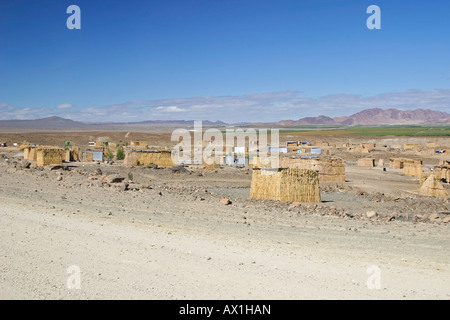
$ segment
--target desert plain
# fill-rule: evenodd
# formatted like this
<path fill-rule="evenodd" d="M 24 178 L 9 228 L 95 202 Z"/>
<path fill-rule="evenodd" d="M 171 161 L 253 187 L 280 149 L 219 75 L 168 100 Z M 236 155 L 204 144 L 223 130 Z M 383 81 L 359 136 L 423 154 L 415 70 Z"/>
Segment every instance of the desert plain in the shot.
<path fill-rule="evenodd" d="M 0 299 L 229 299 L 260 300 L 346 299 L 450 299 L 450 196 L 436 197 L 419 194 L 419 178 L 405 175 L 402 170 L 389 168 L 389 158 L 401 157 L 422 160 L 426 173 L 445 160 L 450 161 L 449 154 L 424 154 L 402 148 L 405 144 L 425 144 L 432 142 L 438 147 L 450 149 L 450 137 L 381 137 L 333 135 L 304 137 L 294 132 L 281 135 L 282 143 L 291 140 L 327 141 L 331 146 L 321 148 L 324 155 L 345 160 L 345 182 L 320 182 L 321 203 L 297 203 L 249 199 L 252 168 L 186 166 L 184 171 L 171 168 L 127 167 L 120 162 L 70 162 L 62 166 L 22 167 L 23 153 L 11 142 L 31 141 L 38 144 L 63 146 L 64 140 L 84 147 L 91 141 L 145 140 L 152 146 L 172 146 L 169 132 L 111 132 L 47 132 L 5 133 L 0 136 L 9 146 L 0 149 Z M 344 144 L 357 145 L 363 143 L 376 144 L 369 154 L 350 153 Z M 386 166 L 360 167 L 357 159 L 368 157 L 385 160 Z M 449 183 L 442 183 L 444 189 L 450 191 Z M 113 177 L 121 177 L 123 181 L 117 184 Z"/>

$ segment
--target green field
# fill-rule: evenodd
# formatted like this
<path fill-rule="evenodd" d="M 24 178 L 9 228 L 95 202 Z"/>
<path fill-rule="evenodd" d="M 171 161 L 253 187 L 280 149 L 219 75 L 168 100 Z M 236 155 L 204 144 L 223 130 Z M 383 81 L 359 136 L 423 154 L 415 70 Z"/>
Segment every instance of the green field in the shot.
<path fill-rule="evenodd" d="M 387 126 L 356 126 L 352 127 L 334 126 L 310 126 L 288 127 L 279 128 L 280 135 L 301 133 L 302 135 L 311 136 L 339 136 L 344 135 L 367 136 L 450 136 L 450 126 Z M 231 131 L 237 130 L 234 134 L 247 134 L 249 129 L 255 129 L 257 134 L 260 129 L 267 129 L 267 133 L 271 134 L 271 128 L 256 127 L 255 128 L 244 126 L 240 128 L 244 131 L 239 132 L 239 127 L 232 128 Z M 226 134 L 226 129 L 219 129 L 215 131 L 212 129 L 208 129 L 212 132 Z"/>
<path fill-rule="evenodd" d="M 334 128 L 325 128 L 321 129 L 317 127 L 311 128 L 300 127 L 298 128 L 280 129 L 280 134 L 291 134 L 301 132 L 302 135 L 328 135 L 332 136 L 347 135 L 374 136 L 450 136 L 450 126 L 382 126 L 374 127 L 354 126 L 356 127 Z"/>

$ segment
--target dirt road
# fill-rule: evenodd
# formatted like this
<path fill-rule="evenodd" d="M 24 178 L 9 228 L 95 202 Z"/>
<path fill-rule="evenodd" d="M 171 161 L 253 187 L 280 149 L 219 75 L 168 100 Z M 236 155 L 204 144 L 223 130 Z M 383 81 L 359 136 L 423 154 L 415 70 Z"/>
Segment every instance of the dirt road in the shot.
<path fill-rule="evenodd" d="M 450 235 L 448 224 L 420 223 L 397 221 L 358 220 L 330 215 L 306 215 L 275 208 L 264 208 L 264 204 L 240 202 L 239 197 L 232 205 L 224 206 L 214 197 L 196 201 L 180 193 L 163 191 L 161 196 L 155 189 L 139 192 L 111 190 L 90 185 L 72 183 L 74 178 L 65 174 L 63 182 L 55 180 L 56 172 L 27 173 L 4 170 L 0 176 L 0 299 L 293 299 L 450 299 L 450 257 L 448 250 Z M 233 188 L 215 188 L 216 192 L 240 193 L 249 191 L 237 185 Z M 154 181 L 155 186 L 162 181 Z"/>

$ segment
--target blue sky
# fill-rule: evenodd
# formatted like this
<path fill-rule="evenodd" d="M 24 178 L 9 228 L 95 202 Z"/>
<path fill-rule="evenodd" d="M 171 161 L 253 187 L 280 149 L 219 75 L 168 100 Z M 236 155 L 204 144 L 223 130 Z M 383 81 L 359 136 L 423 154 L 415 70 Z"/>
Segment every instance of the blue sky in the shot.
<path fill-rule="evenodd" d="M 409 109 L 426 108 L 450 112 L 450 1 L 318 0 L 167 0 L 155 1 L 41 0 L 37 1 L 5 0 L 0 2 L 0 119 L 28 119 L 54 115 L 85 121 L 137 121 L 155 119 L 203 119 L 233 122 L 248 121 L 272 121 L 322 115 L 335 116 L 348 115 L 369 107 Z M 68 30 L 66 8 L 73 3 L 81 8 L 81 30 Z M 381 8 L 381 30 L 368 30 L 366 8 L 373 3 Z"/>

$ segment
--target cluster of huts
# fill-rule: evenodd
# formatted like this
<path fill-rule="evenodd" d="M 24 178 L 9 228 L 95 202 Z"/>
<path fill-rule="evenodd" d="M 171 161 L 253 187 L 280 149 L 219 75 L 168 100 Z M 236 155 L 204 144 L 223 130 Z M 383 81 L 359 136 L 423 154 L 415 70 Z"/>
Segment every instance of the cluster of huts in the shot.
<path fill-rule="evenodd" d="M 250 198 L 298 202 L 320 202 L 319 182 L 331 181 L 336 182 L 345 182 L 345 162 L 341 159 L 327 156 L 327 149 L 331 147 L 328 142 L 316 142 L 312 144 L 299 141 L 287 141 L 285 146 L 268 148 L 268 154 L 275 152 L 279 156 L 276 167 L 269 163 L 265 164 L 261 162 L 257 152 L 249 151 L 248 147 L 225 146 L 223 149 L 215 148 L 210 162 L 202 158 L 199 163 L 207 167 L 216 167 L 224 165 L 253 167 Z M 144 166 L 155 165 L 159 167 L 170 167 L 182 164 L 197 164 L 191 159 L 184 159 L 177 157 L 183 150 L 162 150 L 150 149 L 146 141 L 132 141 L 126 146 L 122 146 L 115 143 L 91 142 L 85 150 L 67 145 L 63 148 L 51 146 L 38 146 L 30 144 L 25 144 L 20 147 L 24 150 L 24 159 L 35 161 L 38 166 L 42 166 L 73 161 L 102 161 L 107 157 L 115 156 L 120 148 L 124 153 L 123 166 Z M 391 158 L 389 162 L 389 169 L 402 169 L 405 175 L 417 177 L 420 181 L 420 192 L 425 194 L 441 196 L 446 195 L 446 191 L 439 182 L 444 181 L 450 181 L 450 164 L 446 162 L 434 168 L 433 174 L 424 174 L 423 169 L 423 164 L 421 160 L 401 158 Z M 355 147 L 348 144 L 343 145 L 350 152 L 369 153 L 377 146 L 373 143 L 364 143 Z M 376 162 L 375 158 L 363 158 L 358 160 L 357 165 L 365 167 L 386 167 L 386 163 L 381 159 Z M 404 145 L 404 150 L 412 150 L 419 149 L 418 145 Z M 202 149 L 211 147 L 211 142 L 203 140 Z M 431 148 L 435 146 L 426 144 Z"/>

